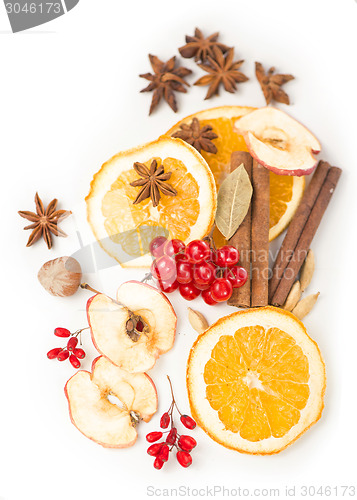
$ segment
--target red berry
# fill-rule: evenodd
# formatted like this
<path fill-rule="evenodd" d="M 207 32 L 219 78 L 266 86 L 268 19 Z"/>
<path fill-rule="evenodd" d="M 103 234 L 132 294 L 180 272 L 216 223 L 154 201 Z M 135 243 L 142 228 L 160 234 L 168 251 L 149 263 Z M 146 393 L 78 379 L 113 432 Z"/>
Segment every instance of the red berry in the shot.
<path fill-rule="evenodd" d="M 160 427 L 164 429 L 165 429 L 169 426 L 170 422 L 170 416 L 166 411 L 162 416 L 160 420 Z"/>
<path fill-rule="evenodd" d="M 166 293 L 171 293 L 176 290 L 179 286 L 179 284 L 177 280 L 176 280 L 171 283 L 170 281 L 158 281 L 158 283 L 160 290 Z"/>
<path fill-rule="evenodd" d="M 179 451 L 177 452 L 176 457 L 180 465 L 186 468 L 187 467 L 189 467 L 192 463 L 192 458 L 190 454 L 188 452 L 179 450 L 181 451 Z"/>
<path fill-rule="evenodd" d="M 73 351 L 76 347 L 78 343 L 78 338 L 74 337 L 71 337 L 67 343 L 67 348 L 69 351 Z"/>
<path fill-rule="evenodd" d="M 215 256 L 215 263 L 220 267 L 231 267 L 237 264 L 239 260 L 239 251 L 234 247 L 229 245 L 225 245 L 217 250 Z"/>
<path fill-rule="evenodd" d="M 65 349 L 64 349 L 57 355 L 57 359 L 60 361 L 66 361 L 64 360 L 68 359 L 69 355 L 69 351 Z"/>
<path fill-rule="evenodd" d="M 51 350 L 47 353 L 47 355 L 48 359 L 52 359 L 57 358 L 58 354 L 62 351 L 62 348 L 55 348 Z"/>
<path fill-rule="evenodd" d="M 159 440 L 163 435 L 163 433 L 161 432 L 151 432 L 146 435 L 146 440 L 151 443 L 152 443 Z"/>
<path fill-rule="evenodd" d="M 213 299 L 217 302 L 223 302 L 227 300 L 231 297 L 233 291 L 233 287 L 231 283 L 228 279 L 224 278 L 217 278 L 212 284 L 210 288 L 211 294 Z"/>
<path fill-rule="evenodd" d="M 198 284 L 194 281 L 193 280 L 193 285 L 202 292 L 202 291 L 206 290 L 211 287 L 210 286 L 209 284 L 205 285 L 202 285 Z"/>
<path fill-rule="evenodd" d="M 70 336 L 71 334 L 71 333 L 68 329 L 59 327 L 54 330 L 54 334 L 59 337 L 65 338 Z"/>
<path fill-rule="evenodd" d="M 216 276 L 216 267 L 212 264 L 208 262 L 203 262 L 194 266 L 193 275 L 194 284 L 206 286 L 211 284 L 215 280 Z"/>
<path fill-rule="evenodd" d="M 196 440 L 192 437 L 187 435 L 181 435 L 178 441 L 178 445 L 183 451 L 190 452 L 197 444 Z"/>
<path fill-rule="evenodd" d="M 172 428 L 166 438 L 166 442 L 170 444 L 174 444 L 176 440 L 177 436 L 177 430 L 176 428 Z"/>
<path fill-rule="evenodd" d="M 81 366 L 81 364 L 79 360 L 75 355 L 71 354 L 69 358 L 69 360 L 73 367 L 77 369 Z"/>
<path fill-rule="evenodd" d="M 159 259 L 154 260 L 151 266 L 151 272 L 153 276 L 159 280 L 163 281 L 167 281 L 176 276 L 176 268 L 175 261 L 166 255 L 162 255 L 164 256 L 157 258 Z"/>
<path fill-rule="evenodd" d="M 168 239 L 163 236 L 158 236 L 152 240 L 149 246 L 150 253 L 156 258 L 162 256 L 164 251 L 164 245 Z"/>
<path fill-rule="evenodd" d="M 202 292 L 202 297 L 205 303 L 209 305 L 216 305 L 218 302 L 213 299 L 212 297 L 210 288 L 203 291 Z"/>
<path fill-rule="evenodd" d="M 156 457 L 154 463 L 154 467 L 159 470 L 163 467 L 164 463 L 165 462 L 158 457 Z"/>
<path fill-rule="evenodd" d="M 192 283 L 187 283 L 189 284 L 180 284 L 179 289 L 181 296 L 186 300 L 190 301 L 195 299 L 200 295 L 201 291 L 195 287 Z"/>
<path fill-rule="evenodd" d="M 161 448 L 163 445 L 163 443 L 154 443 L 147 449 L 147 453 L 152 456 L 158 456 L 158 455 L 160 452 Z"/>
<path fill-rule="evenodd" d="M 182 260 L 184 260 L 188 262 L 188 259 L 185 253 L 178 253 L 180 254 L 176 254 L 174 258 L 176 262 L 178 262 Z"/>
<path fill-rule="evenodd" d="M 225 271 L 224 276 L 226 278 L 232 283 L 233 288 L 238 288 L 244 285 L 246 282 L 248 278 L 248 274 L 246 270 L 243 267 L 237 266 L 230 268 Z"/>
<path fill-rule="evenodd" d="M 79 359 L 84 359 L 86 355 L 84 350 L 80 348 L 77 348 L 73 349 L 73 353 L 75 357 L 76 356 Z"/>
<path fill-rule="evenodd" d="M 187 284 L 191 282 L 193 278 L 193 269 L 192 265 L 188 262 L 188 260 L 181 259 L 176 263 L 177 281 L 181 284 Z"/>
<path fill-rule="evenodd" d="M 185 252 L 188 258 L 191 263 L 199 263 L 209 258 L 211 253 L 210 247 L 208 243 L 204 241 L 198 240 L 192 240 L 187 246 Z"/>
<path fill-rule="evenodd" d="M 181 415 L 180 419 L 183 425 L 187 428 L 192 430 L 193 429 L 196 427 L 196 423 L 190 416 L 186 415 Z"/>
<path fill-rule="evenodd" d="M 169 446 L 166 444 L 162 444 L 159 454 L 158 453 L 158 458 L 165 462 L 168 460 L 169 456 Z"/>
<path fill-rule="evenodd" d="M 168 240 L 164 245 L 164 253 L 170 257 L 174 258 L 173 257 L 180 252 L 184 253 L 185 247 L 185 246 L 184 242 L 178 239 L 171 239 L 173 240 Z"/>

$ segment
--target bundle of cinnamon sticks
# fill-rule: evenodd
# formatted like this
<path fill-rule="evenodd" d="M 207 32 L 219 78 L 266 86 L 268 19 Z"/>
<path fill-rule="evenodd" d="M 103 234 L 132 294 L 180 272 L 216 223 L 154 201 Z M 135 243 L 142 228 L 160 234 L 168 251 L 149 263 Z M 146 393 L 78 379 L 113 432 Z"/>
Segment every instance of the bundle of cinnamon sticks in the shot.
<path fill-rule="evenodd" d="M 309 185 L 306 190 L 297 211 L 290 224 L 274 264 L 271 278 L 269 286 L 269 301 L 272 305 L 279 306 L 283 305 L 296 279 L 309 250 L 312 241 L 318 228 L 329 202 L 334 192 L 342 171 L 339 167 L 331 167 L 330 164 L 324 161 L 320 161 L 317 167 Z"/>
<path fill-rule="evenodd" d="M 255 160 L 246 152 L 233 152 L 231 159 L 231 172 L 243 164 L 252 182 L 253 192 L 251 206 L 244 220 L 229 242 L 240 251 L 240 265 L 248 271 L 248 280 L 243 286 L 234 290 L 227 304 L 239 307 L 256 307 L 268 305 L 269 254 L 269 196 L 270 190 L 269 171 Z"/>
<path fill-rule="evenodd" d="M 239 307 L 257 307 L 271 304 L 275 306 L 282 306 L 285 302 L 309 250 L 311 243 L 338 182 L 342 171 L 336 167 L 331 167 L 329 163 L 320 161 L 293 219 L 290 224 L 274 264 L 270 281 L 269 274 L 269 171 L 258 163 L 247 152 L 234 152 L 231 158 L 231 172 L 243 163 L 252 183 L 253 191 L 251 206 L 243 222 L 228 243 L 234 246 L 240 251 L 240 265 L 248 271 L 249 280 L 240 288 L 234 289 L 233 294 L 227 304 Z"/>

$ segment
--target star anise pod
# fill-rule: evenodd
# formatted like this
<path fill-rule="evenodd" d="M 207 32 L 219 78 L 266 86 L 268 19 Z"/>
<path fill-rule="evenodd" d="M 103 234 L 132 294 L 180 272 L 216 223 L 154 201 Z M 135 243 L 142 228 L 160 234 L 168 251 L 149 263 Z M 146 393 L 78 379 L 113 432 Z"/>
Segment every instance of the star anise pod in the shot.
<path fill-rule="evenodd" d="M 217 41 L 219 34 L 218 32 L 214 33 L 206 38 L 204 36 L 200 29 L 196 28 L 194 36 L 190 36 L 186 35 L 186 44 L 178 49 L 182 57 L 187 58 L 194 58 L 196 62 L 200 61 L 205 62 L 208 56 L 214 58 L 213 47 L 218 47 L 224 53 L 228 51 L 229 47 Z"/>
<path fill-rule="evenodd" d="M 210 85 L 205 99 L 209 99 L 214 95 L 219 95 L 219 86 L 222 84 L 227 92 L 234 93 L 237 88 L 236 84 L 247 81 L 249 79 L 245 75 L 238 70 L 244 61 L 244 60 L 233 62 L 234 52 L 233 48 L 229 49 L 226 55 L 217 47 L 213 47 L 214 59 L 208 55 L 207 60 L 209 64 L 199 64 L 200 67 L 209 74 L 202 77 L 193 85 L 204 86 Z"/>
<path fill-rule="evenodd" d="M 169 172 L 165 173 L 163 165 L 158 166 L 157 161 L 153 159 L 149 170 L 146 165 L 138 162 L 134 163 L 134 169 L 141 178 L 137 179 L 129 184 L 135 187 L 142 186 L 133 204 L 137 204 L 150 197 L 155 208 L 158 204 L 161 197 L 160 191 L 163 195 L 171 196 L 176 196 L 177 192 L 171 185 L 167 183 L 173 173 Z"/>
<path fill-rule="evenodd" d="M 255 64 L 256 72 L 256 76 L 260 84 L 267 104 L 274 100 L 281 103 L 290 104 L 289 96 L 280 88 L 280 86 L 295 78 L 290 74 L 274 74 L 276 68 L 271 67 L 266 74 L 263 67 L 261 63 L 257 62 Z"/>
<path fill-rule="evenodd" d="M 32 222 L 32 224 L 25 227 L 24 230 L 32 229 L 29 239 L 26 246 L 31 246 L 43 236 L 49 250 L 52 246 L 52 234 L 56 236 L 66 237 L 68 235 L 58 227 L 59 222 L 68 217 L 72 212 L 64 210 L 56 210 L 58 199 L 53 199 L 45 209 L 43 204 L 37 192 L 35 196 L 36 213 L 29 211 L 20 211 L 18 212 L 20 216 Z"/>
<path fill-rule="evenodd" d="M 217 153 L 217 148 L 211 140 L 219 137 L 213 130 L 211 125 L 207 125 L 201 128 L 199 120 L 195 116 L 190 125 L 184 123 L 180 125 L 180 130 L 176 131 L 171 137 L 179 138 L 185 141 L 194 147 L 199 153 L 203 150 L 212 153 Z"/>
<path fill-rule="evenodd" d="M 149 114 L 150 115 L 159 103 L 162 97 L 163 97 L 175 113 L 177 110 L 177 104 L 174 92 L 179 92 L 186 93 L 187 91 L 184 85 L 189 86 L 189 84 L 183 79 L 188 75 L 192 73 L 192 71 L 183 67 L 179 67 L 175 68 L 176 62 L 175 56 L 170 59 L 165 63 L 156 56 L 149 54 L 149 59 L 154 72 L 154 74 L 150 73 L 142 74 L 138 76 L 150 81 L 150 84 L 140 92 L 154 91 Z"/>

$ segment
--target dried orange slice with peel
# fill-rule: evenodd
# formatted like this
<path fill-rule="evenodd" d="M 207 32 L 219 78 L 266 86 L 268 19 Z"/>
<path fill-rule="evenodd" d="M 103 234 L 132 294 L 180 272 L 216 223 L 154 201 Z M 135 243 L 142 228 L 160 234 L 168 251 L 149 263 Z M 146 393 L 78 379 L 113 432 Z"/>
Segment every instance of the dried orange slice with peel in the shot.
<path fill-rule="evenodd" d="M 218 150 L 216 154 L 210 153 L 204 151 L 200 152 L 207 162 L 212 171 L 218 188 L 223 181 L 230 172 L 230 158 L 233 151 L 248 151 L 243 136 L 236 133 L 234 129 L 234 125 L 237 119 L 257 109 L 252 107 L 230 106 L 223 106 L 202 111 L 186 117 L 171 128 L 166 135 L 171 135 L 179 129 L 180 124 L 185 123 L 190 123 L 195 116 L 200 122 L 201 126 L 207 125 L 211 125 L 214 131 L 219 137 L 213 141 Z M 271 242 L 287 227 L 293 216 L 301 200 L 305 185 L 305 178 L 270 173 L 270 184 L 271 188 L 270 199 L 270 229 L 269 238 Z M 223 237 L 216 231 L 215 236 L 215 240 L 218 245 L 226 243 Z"/>
<path fill-rule="evenodd" d="M 117 154 L 102 166 L 101 170 L 94 176 L 89 194 L 86 198 L 88 220 L 96 238 L 105 251 L 112 256 L 125 267 L 145 267 L 151 265 L 151 258 L 148 252 L 151 240 L 161 234 L 171 238 L 178 238 L 185 242 L 205 237 L 213 225 L 216 206 L 216 189 L 212 173 L 202 156 L 192 147 L 181 140 L 164 136 L 151 143 Z M 143 163 L 149 167 L 153 159 L 164 166 L 164 171 L 173 173 L 168 182 L 177 190 L 177 196 L 162 195 L 157 207 L 154 207 L 149 197 L 138 204 L 133 203 L 140 189 L 129 184 L 139 177 L 133 168 L 134 161 Z"/>
<path fill-rule="evenodd" d="M 234 313 L 220 319 L 198 338 L 191 349 L 187 369 L 187 386 L 192 415 L 205 432 L 218 443 L 241 452 L 261 455 L 279 453 L 298 438 L 320 418 L 323 408 L 323 401 L 326 383 L 324 363 L 317 344 L 309 337 L 303 324 L 292 313 L 268 306 Z"/>

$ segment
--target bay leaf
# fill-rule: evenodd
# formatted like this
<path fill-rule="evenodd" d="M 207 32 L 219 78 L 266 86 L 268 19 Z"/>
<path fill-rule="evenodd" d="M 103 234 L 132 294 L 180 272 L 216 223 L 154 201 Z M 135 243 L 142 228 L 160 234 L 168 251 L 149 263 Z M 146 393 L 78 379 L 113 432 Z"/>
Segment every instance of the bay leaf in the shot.
<path fill-rule="evenodd" d="M 223 182 L 218 192 L 217 199 L 217 209 L 215 219 L 216 225 L 225 238 L 228 239 L 232 237 L 244 219 L 248 211 L 250 204 L 253 191 L 250 179 L 245 169 L 243 164 L 242 164 L 232 172 Z"/>

